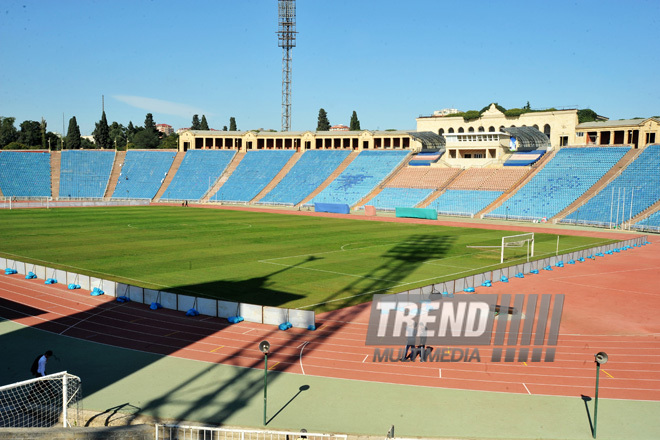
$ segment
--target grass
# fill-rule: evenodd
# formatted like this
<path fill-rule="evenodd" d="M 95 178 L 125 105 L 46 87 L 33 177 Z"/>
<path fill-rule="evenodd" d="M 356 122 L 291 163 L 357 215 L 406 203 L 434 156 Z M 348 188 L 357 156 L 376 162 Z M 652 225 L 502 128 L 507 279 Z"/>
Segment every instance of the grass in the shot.
<path fill-rule="evenodd" d="M 156 206 L 144 207 L 126 207 L 0 211 L 0 255 L 20 260 L 160 290 L 257 304 L 297 308 L 306 307 L 321 311 L 335 309 L 371 300 L 373 293 L 397 292 L 444 281 L 499 267 L 499 249 L 471 249 L 468 245 L 499 245 L 501 237 L 514 232 L 400 223 L 375 222 L 269 213 Z M 587 237 L 561 236 L 560 251 L 567 252 L 613 241 Z M 557 234 L 535 234 L 536 258 L 555 254 Z M 509 258 L 525 258 L 526 248 L 507 250 Z"/>

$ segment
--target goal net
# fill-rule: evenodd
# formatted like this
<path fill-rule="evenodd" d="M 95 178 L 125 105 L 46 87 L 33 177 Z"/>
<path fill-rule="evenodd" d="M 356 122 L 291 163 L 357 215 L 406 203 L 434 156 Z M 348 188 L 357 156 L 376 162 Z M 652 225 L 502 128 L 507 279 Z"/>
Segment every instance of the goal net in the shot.
<path fill-rule="evenodd" d="M 57 425 L 68 427 L 82 425 L 82 398 L 81 379 L 64 371 L 39 378 L 24 381 L 0 387 L 0 428 L 17 427 L 49 427 Z"/>
<path fill-rule="evenodd" d="M 534 233 L 527 233 L 502 237 L 501 246 L 501 259 L 500 263 L 503 263 L 505 259 L 520 258 L 526 255 L 528 263 L 529 262 L 529 258 L 534 256 Z"/>

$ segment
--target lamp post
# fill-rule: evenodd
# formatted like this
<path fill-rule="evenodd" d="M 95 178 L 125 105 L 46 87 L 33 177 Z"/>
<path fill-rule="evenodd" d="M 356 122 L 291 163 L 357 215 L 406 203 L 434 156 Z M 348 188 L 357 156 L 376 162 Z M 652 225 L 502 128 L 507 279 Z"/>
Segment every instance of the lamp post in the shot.
<path fill-rule="evenodd" d="M 599 377 L 600 368 L 601 364 L 605 364 L 608 360 L 608 355 L 604 352 L 598 352 L 595 356 L 595 360 L 597 367 L 596 383 L 595 392 L 594 420 L 593 429 L 593 438 L 596 439 L 597 431 L 597 425 L 598 403 Z"/>
<path fill-rule="evenodd" d="M 264 400 L 263 423 L 264 427 L 267 423 L 267 418 L 266 420 L 267 410 L 267 373 L 268 369 L 267 364 L 267 358 L 270 347 L 269 341 L 263 340 L 259 345 L 259 350 L 264 353 Z"/>

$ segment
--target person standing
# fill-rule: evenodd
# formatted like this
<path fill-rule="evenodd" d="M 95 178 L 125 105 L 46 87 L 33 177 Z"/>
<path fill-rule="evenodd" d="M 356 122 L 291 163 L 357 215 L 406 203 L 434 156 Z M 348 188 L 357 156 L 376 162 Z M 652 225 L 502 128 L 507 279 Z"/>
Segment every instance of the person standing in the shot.
<path fill-rule="evenodd" d="M 34 361 L 31 368 L 31 372 L 33 376 L 37 378 L 42 377 L 46 375 L 46 367 L 48 359 L 53 356 L 53 351 L 49 350 L 44 353 L 44 354 L 37 357 Z"/>

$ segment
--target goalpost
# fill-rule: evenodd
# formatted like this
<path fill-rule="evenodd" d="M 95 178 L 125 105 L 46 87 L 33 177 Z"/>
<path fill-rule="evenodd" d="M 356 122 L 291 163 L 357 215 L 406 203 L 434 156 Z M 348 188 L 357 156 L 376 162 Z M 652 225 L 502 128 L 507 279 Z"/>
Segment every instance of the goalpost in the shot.
<path fill-rule="evenodd" d="M 529 262 L 529 258 L 534 256 L 534 233 L 527 233 L 515 235 L 502 237 L 501 248 L 501 259 L 500 263 L 503 264 L 505 257 L 505 248 L 520 248 L 527 245 L 527 262 Z"/>
<path fill-rule="evenodd" d="M 81 378 L 63 371 L 42 377 L 15 383 L 0 387 L 0 428 L 17 427 L 23 428 L 32 427 L 50 427 L 61 423 L 63 427 L 82 426 L 82 414 L 81 403 L 82 399 Z"/>

